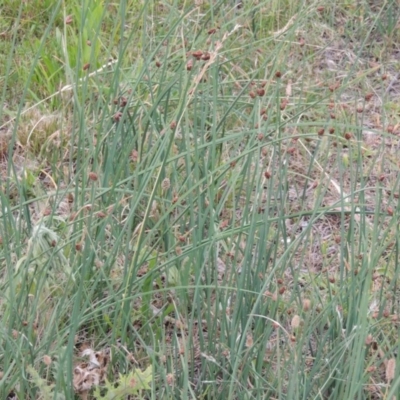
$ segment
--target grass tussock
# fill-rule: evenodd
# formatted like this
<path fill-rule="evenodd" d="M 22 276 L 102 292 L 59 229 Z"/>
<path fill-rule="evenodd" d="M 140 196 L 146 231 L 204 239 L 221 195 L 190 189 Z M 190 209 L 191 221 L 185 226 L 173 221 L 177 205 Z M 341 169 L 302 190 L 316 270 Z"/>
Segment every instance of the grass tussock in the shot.
<path fill-rule="evenodd" d="M 0 361 L 0 397 L 24 399 L 190 399 L 394 399 L 399 389 L 399 331 L 398 154 L 399 139 L 398 24 L 400 9 L 396 2 L 351 2 L 269 1 L 159 2 L 87 0 L 80 2 L 8 2 L 0 12 L 0 187 Z"/>

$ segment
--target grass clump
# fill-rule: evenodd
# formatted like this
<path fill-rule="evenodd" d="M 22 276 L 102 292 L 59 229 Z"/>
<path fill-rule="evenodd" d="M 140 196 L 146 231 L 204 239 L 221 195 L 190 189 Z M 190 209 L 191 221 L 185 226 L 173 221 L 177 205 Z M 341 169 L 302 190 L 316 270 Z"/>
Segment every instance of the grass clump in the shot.
<path fill-rule="evenodd" d="M 2 76 L 0 164 L 1 193 L 0 228 L 1 397 L 27 398 L 190 398 L 231 399 L 304 398 L 361 399 L 394 398 L 398 390 L 398 198 L 397 155 L 398 137 L 396 35 L 394 24 L 400 11 L 394 4 L 297 2 L 290 1 L 163 3 L 123 1 L 118 4 L 93 0 L 36 4 L 37 14 L 30 4 L 9 5 L 3 9 Z"/>

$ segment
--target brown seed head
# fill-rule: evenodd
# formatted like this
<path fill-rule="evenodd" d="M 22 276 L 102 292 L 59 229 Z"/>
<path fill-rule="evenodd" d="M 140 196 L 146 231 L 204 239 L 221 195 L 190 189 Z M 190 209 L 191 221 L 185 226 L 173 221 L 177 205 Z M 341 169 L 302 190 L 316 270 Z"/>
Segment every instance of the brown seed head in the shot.
<path fill-rule="evenodd" d="M 200 60 L 203 54 L 204 53 L 200 50 L 196 50 L 198 51 L 194 51 L 192 54 L 194 58 L 195 57 L 198 60 Z"/>
<path fill-rule="evenodd" d="M 368 347 L 373 341 L 373 336 L 370 334 L 368 334 L 365 340 L 365 343 Z"/>
<path fill-rule="evenodd" d="M 320 136 L 324 135 L 324 130 L 325 132 L 324 128 L 320 128 L 322 129 L 319 129 L 317 133 L 318 133 L 319 137 Z"/>
<path fill-rule="evenodd" d="M 384 316 L 382 317 L 388 318 L 390 315 L 389 311 L 386 309 L 384 310 L 382 315 Z"/>
<path fill-rule="evenodd" d="M 289 102 L 288 99 L 286 99 L 286 98 L 282 100 L 280 104 L 280 109 L 283 111 L 287 106 Z"/>
<path fill-rule="evenodd" d="M 373 93 L 368 93 L 365 95 L 365 99 L 367 102 L 371 100 L 374 95 Z"/>
<path fill-rule="evenodd" d="M 85 63 L 87 64 L 84 64 L 82 69 L 85 71 L 89 69 L 90 67 L 90 63 Z"/>
<path fill-rule="evenodd" d="M 46 366 L 50 366 L 52 362 L 52 360 L 50 356 L 46 355 L 43 356 L 43 361 Z"/>
<path fill-rule="evenodd" d="M 137 162 L 138 158 L 138 151 L 134 149 L 133 151 L 132 149 L 131 155 L 130 157 L 133 162 Z"/>
<path fill-rule="evenodd" d="M 265 291 L 264 293 L 264 297 L 265 296 L 272 299 L 272 300 L 276 301 L 277 299 L 277 294 L 275 293 L 273 293 L 269 291 Z"/>
<path fill-rule="evenodd" d="M 261 97 L 265 95 L 265 90 L 262 88 L 258 88 L 257 91 L 257 95 Z"/>
<path fill-rule="evenodd" d="M 249 95 L 253 100 L 256 96 L 256 93 L 254 91 L 250 91 L 249 94 Z"/>
<path fill-rule="evenodd" d="M 299 315 L 294 315 L 291 321 L 291 325 L 292 329 L 296 329 L 300 326 L 301 320 Z"/>
<path fill-rule="evenodd" d="M 165 178 L 162 182 L 161 186 L 164 191 L 169 189 L 170 187 L 170 180 L 169 178 Z"/>
<path fill-rule="evenodd" d="M 310 310 L 311 308 L 311 300 L 309 299 L 303 299 L 303 310 L 306 312 Z"/>
<path fill-rule="evenodd" d="M 186 237 L 183 235 L 182 235 L 178 236 L 178 238 L 179 242 L 184 243 L 186 242 Z"/>
<path fill-rule="evenodd" d="M 352 138 L 352 134 L 348 132 L 346 132 L 344 136 L 346 140 L 350 140 Z"/>
<path fill-rule="evenodd" d="M 91 173 L 90 171 L 88 175 L 89 179 L 89 180 L 96 181 L 98 180 L 98 176 L 95 172 L 91 171 Z"/>
<path fill-rule="evenodd" d="M 186 68 L 188 71 L 191 71 L 193 67 L 193 59 L 190 59 L 187 61 Z"/>
<path fill-rule="evenodd" d="M 166 376 L 166 381 L 168 386 L 173 386 L 175 381 L 174 376 L 172 373 L 168 373 Z"/>
<path fill-rule="evenodd" d="M 270 179 L 271 177 L 271 173 L 268 171 L 266 171 L 264 172 L 264 176 L 266 179 Z"/>
<path fill-rule="evenodd" d="M 281 78 L 282 75 L 280 71 L 276 71 L 275 76 L 277 78 Z"/>
<path fill-rule="evenodd" d="M 73 19 L 72 15 L 68 15 L 65 19 L 65 24 L 69 25 L 72 24 L 73 20 Z"/>
<path fill-rule="evenodd" d="M 220 229 L 225 229 L 229 224 L 229 220 L 227 219 L 223 220 L 219 225 Z"/>
<path fill-rule="evenodd" d="M 395 376 L 396 364 L 396 359 L 394 358 L 392 358 L 387 361 L 387 362 L 385 374 L 386 378 L 386 382 L 389 383 L 393 380 Z"/>
<path fill-rule="evenodd" d="M 286 151 L 288 152 L 286 153 L 293 155 L 296 151 L 296 147 L 289 147 Z"/>
<path fill-rule="evenodd" d="M 254 342 L 253 343 L 253 338 L 251 334 L 247 334 L 246 339 L 246 347 L 248 347 L 249 348 L 253 346 Z"/>
<path fill-rule="evenodd" d="M 210 53 L 208 52 L 206 52 L 202 55 L 201 60 L 206 61 L 208 61 L 211 57 Z"/>
<path fill-rule="evenodd" d="M 119 111 L 115 113 L 113 118 L 115 122 L 119 122 L 123 114 L 121 114 L 123 113 Z"/>
<path fill-rule="evenodd" d="M 122 96 L 120 100 L 120 105 L 121 107 L 125 107 L 127 105 L 128 101 L 126 97 Z"/>

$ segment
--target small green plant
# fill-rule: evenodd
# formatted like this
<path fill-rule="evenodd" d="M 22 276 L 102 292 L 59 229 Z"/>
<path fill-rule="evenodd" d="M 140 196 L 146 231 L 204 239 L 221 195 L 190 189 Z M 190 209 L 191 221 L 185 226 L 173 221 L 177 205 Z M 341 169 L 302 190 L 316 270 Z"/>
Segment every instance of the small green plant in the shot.
<path fill-rule="evenodd" d="M 57 392 L 55 392 L 55 385 L 42 378 L 33 366 L 27 366 L 27 371 L 30 375 L 30 378 L 33 384 L 37 387 L 39 394 L 41 400 L 66 400 L 65 395 Z"/>
<path fill-rule="evenodd" d="M 41 221 L 32 227 L 32 234 L 28 242 L 26 254 L 21 257 L 16 264 L 15 269 L 15 280 L 17 293 L 26 290 L 33 295 L 37 295 L 43 299 L 50 295 L 54 295 L 61 290 L 60 283 L 64 285 L 69 279 L 73 279 L 73 275 L 68 260 L 63 253 L 62 246 L 60 246 L 60 238 L 53 230 L 46 227 L 44 221 Z"/>
<path fill-rule="evenodd" d="M 106 379 L 105 381 L 105 385 L 97 386 L 93 394 L 94 398 L 97 400 L 116 400 L 125 398 L 130 395 L 135 397 L 136 400 L 144 399 L 146 394 L 151 388 L 151 384 L 153 377 L 153 368 L 150 366 L 144 370 L 136 369 L 125 375 L 120 374 L 117 381 L 111 382 Z"/>

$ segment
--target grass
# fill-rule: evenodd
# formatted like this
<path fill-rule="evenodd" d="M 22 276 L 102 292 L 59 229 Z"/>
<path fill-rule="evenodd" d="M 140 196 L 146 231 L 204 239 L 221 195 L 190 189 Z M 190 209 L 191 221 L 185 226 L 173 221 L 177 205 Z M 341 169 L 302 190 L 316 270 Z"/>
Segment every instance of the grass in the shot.
<path fill-rule="evenodd" d="M 399 131 L 397 46 L 399 7 L 396 2 L 343 2 L 249 1 L 236 8 L 236 2 L 163 2 L 71 0 L 63 2 L 5 2 L 0 11 L 0 79 L 1 85 L 0 136 L 0 216 L 0 397 L 24 399 L 148 399 L 395 399 L 399 390 L 399 324 L 398 159 Z"/>

